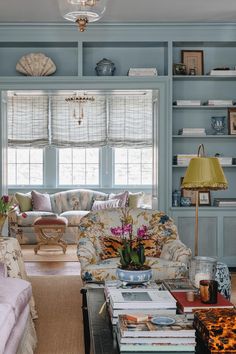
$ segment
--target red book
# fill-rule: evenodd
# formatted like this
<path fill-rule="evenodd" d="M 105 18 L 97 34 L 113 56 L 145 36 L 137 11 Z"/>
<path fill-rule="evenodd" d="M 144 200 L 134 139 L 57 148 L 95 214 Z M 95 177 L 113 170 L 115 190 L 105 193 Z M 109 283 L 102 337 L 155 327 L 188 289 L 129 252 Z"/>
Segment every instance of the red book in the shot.
<path fill-rule="evenodd" d="M 174 291 L 170 293 L 176 298 L 177 302 L 177 307 L 182 311 L 180 312 L 184 312 L 188 313 L 198 309 L 220 308 L 234 308 L 234 305 L 222 295 L 223 294 L 218 293 L 217 298 L 217 303 L 215 304 L 206 304 L 201 302 L 200 297 L 195 295 L 195 298 L 193 302 L 191 302 L 187 301 L 186 296 L 186 292 L 176 292 Z"/>

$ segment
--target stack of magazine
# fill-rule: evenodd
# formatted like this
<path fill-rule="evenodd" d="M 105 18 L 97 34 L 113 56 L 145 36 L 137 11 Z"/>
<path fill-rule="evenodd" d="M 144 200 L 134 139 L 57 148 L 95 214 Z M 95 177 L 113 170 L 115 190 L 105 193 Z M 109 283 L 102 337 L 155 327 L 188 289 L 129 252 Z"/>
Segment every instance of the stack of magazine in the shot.
<path fill-rule="evenodd" d="M 120 351 L 123 352 L 167 352 L 191 352 L 195 350 L 196 341 L 195 336 L 195 330 L 193 327 L 193 322 L 186 319 L 184 315 L 174 315 L 166 317 L 160 316 L 155 317 L 151 316 L 142 317 L 125 315 L 120 315 L 117 326 L 117 339 Z"/>
<path fill-rule="evenodd" d="M 114 325 L 116 325 L 118 321 L 118 316 L 122 314 L 138 314 L 140 315 L 150 313 L 154 315 L 162 315 L 167 316 L 176 314 L 176 300 L 167 289 L 163 290 L 155 283 L 151 283 L 146 287 L 141 286 L 135 287 L 130 287 L 114 286 L 114 282 L 110 281 L 105 283 L 104 292 L 106 300 L 108 312 L 110 316 L 111 322 Z"/>

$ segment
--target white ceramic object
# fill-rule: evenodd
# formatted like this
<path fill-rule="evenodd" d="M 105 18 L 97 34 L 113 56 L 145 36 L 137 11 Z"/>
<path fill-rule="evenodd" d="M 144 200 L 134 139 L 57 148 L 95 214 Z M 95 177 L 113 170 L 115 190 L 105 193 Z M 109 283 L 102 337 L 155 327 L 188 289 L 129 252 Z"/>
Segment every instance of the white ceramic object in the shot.
<path fill-rule="evenodd" d="M 16 70 L 21 73 L 28 76 L 48 76 L 53 74 L 56 70 L 56 66 L 52 60 L 52 59 L 46 56 L 45 54 L 41 53 L 30 53 L 20 58 L 16 65 Z"/>

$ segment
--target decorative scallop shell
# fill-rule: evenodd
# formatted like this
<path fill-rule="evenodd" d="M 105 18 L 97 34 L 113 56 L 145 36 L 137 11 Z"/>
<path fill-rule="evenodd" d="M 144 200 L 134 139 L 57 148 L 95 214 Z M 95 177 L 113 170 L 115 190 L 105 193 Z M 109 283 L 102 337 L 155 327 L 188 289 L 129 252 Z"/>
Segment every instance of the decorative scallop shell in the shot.
<path fill-rule="evenodd" d="M 16 66 L 16 70 L 21 73 L 28 76 L 47 76 L 53 74 L 56 70 L 56 66 L 52 60 L 52 59 L 46 56 L 45 54 L 41 53 L 31 53 L 24 56 L 17 62 Z"/>

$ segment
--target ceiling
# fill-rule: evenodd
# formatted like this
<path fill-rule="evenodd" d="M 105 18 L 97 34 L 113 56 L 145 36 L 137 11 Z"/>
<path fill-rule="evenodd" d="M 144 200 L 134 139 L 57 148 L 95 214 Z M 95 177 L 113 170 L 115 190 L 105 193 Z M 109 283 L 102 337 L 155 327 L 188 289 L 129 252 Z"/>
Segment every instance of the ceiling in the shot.
<path fill-rule="evenodd" d="M 174 22 L 236 22 L 236 0 L 146 0 L 108 0 L 107 9 L 104 16 L 99 22 L 114 23 L 130 23 L 141 22 L 145 23 L 149 22 L 153 23 Z M 61 17 L 58 6 L 57 0 L 0 0 L 0 23 L 17 23 L 21 22 L 36 23 L 69 23 Z"/>

